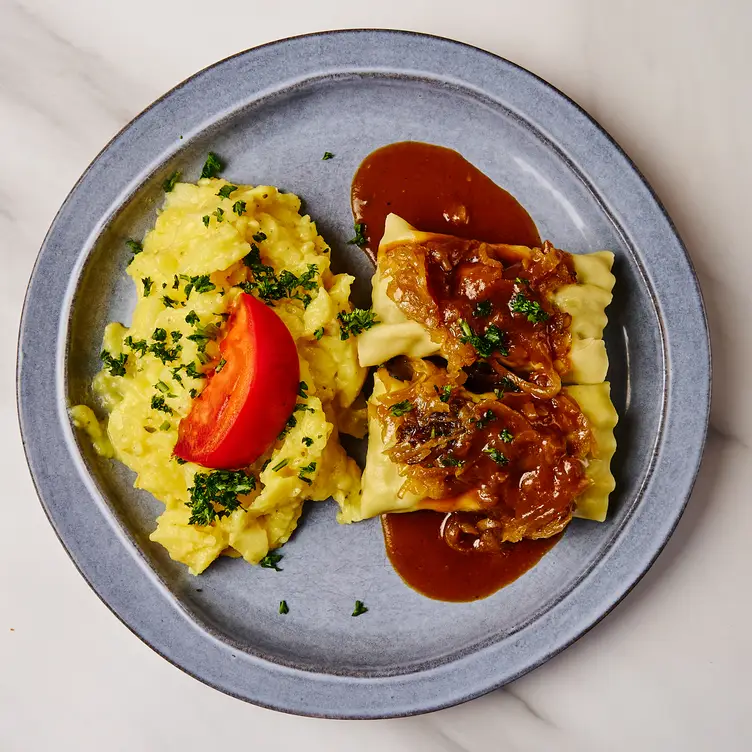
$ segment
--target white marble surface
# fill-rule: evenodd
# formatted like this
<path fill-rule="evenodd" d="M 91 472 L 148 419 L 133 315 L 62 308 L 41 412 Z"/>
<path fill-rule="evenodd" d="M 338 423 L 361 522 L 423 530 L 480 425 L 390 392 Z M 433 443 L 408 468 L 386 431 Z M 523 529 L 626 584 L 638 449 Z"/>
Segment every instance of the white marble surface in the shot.
<path fill-rule="evenodd" d="M 332 0 L 221 4 L 186 0 L 0 0 L 0 351 L 5 365 L 0 370 L 0 460 L 2 531 L 0 535 L 0 751 L 5 752 L 48 750 L 193 750 L 238 748 L 343 752 L 448 750 L 593 751 L 752 749 L 750 672 L 752 668 L 752 545 L 752 394 L 745 375 L 752 366 L 752 339 L 749 334 L 749 202 L 752 195 L 752 54 L 749 42 L 752 8 L 747 0 L 619 1 L 384 0 L 371 4 Z M 45 519 L 26 470 L 16 424 L 14 390 L 15 339 L 26 281 L 45 231 L 74 181 L 109 137 L 160 94 L 196 70 L 234 52 L 277 38 L 330 27 L 405 27 L 454 37 L 499 53 L 545 77 L 581 103 L 616 137 L 651 181 L 678 226 L 700 274 L 711 320 L 716 370 L 712 424 L 706 457 L 688 512 L 658 563 L 618 609 L 568 651 L 509 687 L 461 707 L 418 718 L 372 722 L 338 722 L 291 717 L 246 705 L 200 684 L 162 660 L 119 623 L 76 573 Z"/>

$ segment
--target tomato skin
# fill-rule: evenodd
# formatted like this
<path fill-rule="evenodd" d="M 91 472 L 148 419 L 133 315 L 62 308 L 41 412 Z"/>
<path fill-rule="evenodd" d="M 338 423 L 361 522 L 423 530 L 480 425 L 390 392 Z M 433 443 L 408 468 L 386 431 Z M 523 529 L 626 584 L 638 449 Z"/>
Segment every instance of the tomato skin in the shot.
<path fill-rule="evenodd" d="M 180 421 L 179 435 L 174 454 L 183 459 L 214 469 L 236 469 L 248 466 L 270 447 L 284 428 L 295 407 L 300 378 L 298 353 L 292 336 L 274 310 L 249 294 L 242 293 L 228 322 L 226 335 L 220 344 L 221 356 L 226 362 L 219 372 L 210 373 L 206 387 L 194 402 L 190 413 Z"/>

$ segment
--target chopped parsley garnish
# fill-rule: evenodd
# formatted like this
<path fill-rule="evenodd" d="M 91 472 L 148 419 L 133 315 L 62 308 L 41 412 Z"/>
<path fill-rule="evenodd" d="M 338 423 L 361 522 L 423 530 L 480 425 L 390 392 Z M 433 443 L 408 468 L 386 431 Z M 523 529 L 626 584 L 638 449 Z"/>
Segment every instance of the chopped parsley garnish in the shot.
<path fill-rule="evenodd" d="M 313 442 L 313 439 L 309 437 L 305 437 L 301 440 L 303 444 L 308 447 L 312 446 Z"/>
<path fill-rule="evenodd" d="M 325 151 L 322 160 L 325 161 L 332 159 L 335 155 L 329 151 Z"/>
<path fill-rule="evenodd" d="M 178 384 L 182 385 L 183 381 L 180 375 L 180 371 L 184 367 L 182 364 L 174 368 L 170 369 L 173 378 Z"/>
<path fill-rule="evenodd" d="M 460 341 L 465 344 L 470 344 L 476 351 L 481 358 L 489 358 L 494 351 L 498 351 L 504 356 L 508 356 L 508 351 L 504 343 L 504 333 L 494 324 L 489 324 L 484 334 L 480 335 L 474 333 L 472 329 L 467 322 L 463 320 L 459 320 L 459 324 L 463 334 L 460 338 Z"/>
<path fill-rule="evenodd" d="M 222 171 L 224 166 L 217 154 L 213 152 L 209 152 L 201 173 L 201 178 L 212 178 L 217 176 Z"/>
<path fill-rule="evenodd" d="M 247 205 L 245 201 L 239 200 L 234 203 L 232 208 L 233 212 L 239 216 L 242 216 L 245 211 Z"/>
<path fill-rule="evenodd" d="M 187 461 L 179 457 L 175 457 L 177 464 L 182 465 L 187 464 Z"/>
<path fill-rule="evenodd" d="M 191 311 L 186 315 L 185 320 L 189 325 L 193 325 L 199 323 L 199 318 L 195 311 Z"/>
<path fill-rule="evenodd" d="M 223 198 L 228 198 L 232 192 L 236 191 L 238 187 L 234 185 L 228 184 L 221 188 L 216 195 Z"/>
<path fill-rule="evenodd" d="M 216 289 L 216 285 L 211 282 L 209 275 L 203 274 L 205 275 L 190 276 L 192 277 L 183 276 L 183 279 L 188 281 L 184 288 L 186 298 L 190 297 L 191 292 L 195 290 L 198 293 L 205 293 L 210 292 Z"/>
<path fill-rule="evenodd" d="M 202 217 L 202 221 L 206 228 L 207 227 L 208 227 L 210 223 L 210 217 L 209 215 L 205 215 Z"/>
<path fill-rule="evenodd" d="M 166 346 L 167 333 L 164 328 L 156 328 L 153 333 L 152 338 L 155 341 L 148 347 L 148 351 L 153 354 L 164 364 L 168 362 L 172 362 L 177 359 L 178 355 L 182 349 L 182 346 L 178 344 L 171 348 Z"/>
<path fill-rule="evenodd" d="M 141 280 L 143 285 L 144 293 L 144 297 L 148 297 L 150 294 L 153 286 L 153 282 L 150 277 L 146 277 Z"/>
<path fill-rule="evenodd" d="M 199 353 L 204 353 L 208 342 L 216 339 L 219 334 L 219 329 L 213 324 L 209 324 L 203 327 L 197 326 L 195 332 L 187 336 L 187 339 L 196 343 Z"/>
<path fill-rule="evenodd" d="M 299 403 L 294 406 L 294 412 L 309 412 L 313 413 L 316 411 L 311 407 L 304 404 Z"/>
<path fill-rule="evenodd" d="M 316 462 L 312 462 L 307 465 L 303 467 L 299 470 L 298 478 L 311 486 L 312 482 L 310 478 L 305 477 L 306 475 L 314 472 L 316 468 Z"/>
<path fill-rule="evenodd" d="M 132 336 L 129 335 L 125 338 L 124 343 L 125 345 L 135 352 L 140 352 L 141 356 L 145 355 L 147 348 L 147 344 L 146 340 L 133 340 Z"/>
<path fill-rule="evenodd" d="M 354 226 L 355 236 L 347 243 L 362 248 L 367 244 L 367 239 L 366 235 L 367 229 L 366 224 L 362 223 L 355 223 Z"/>
<path fill-rule="evenodd" d="M 481 418 L 476 421 L 476 429 L 481 430 L 487 426 L 491 422 L 497 418 L 494 412 L 488 409 Z"/>
<path fill-rule="evenodd" d="M 279 553 L 269 552 L 264 558 L 259 561 L 259 567 L 273 569 L 276 571 L 283 571 L 278 565 L 284 555 Z"/>
<path fill-rule="evenodd" d="M 175 170 L 163 183 L 163 187 L 164 191 L 168 193 L 172 191 L 177 183 L 181 176 L 181 172 L 179 170 Z"/>
<path fill-rule="evenodd" d="M 320 340 L 323 337 L 324 333 L 324 327 L 320 327 L 315 330 L 314 329 L 313 335 L 316 340 Z"/>
<path fill-rule="evenodd" d="M 309 388 L 306 382 L 302 381 L 299 383 L 298 396 L 304 399 L 307 398 L 307 391 Z"/>
<path fill-rule="evenodd" d="M 166 431 L 170 429 L 171 425 L 169 421 L 164 421 L 160 426 L 159 430 L 164 431 Z"/>
<path fill-rule="evenodd" d="M 266 234 L 262 232 L 255 233 L 252 237 L 254 241 L 259 243 L 264 241 L 268 238 Z"/>
<path fill-rule="evenodd" d="M 200 371 L 198 371 L 196 367 L 195 362 L 191 362 L 186 368 L 186 374 L 190 377 L 195 379 L 204 378 L 206 377 L 205 374 Z"/>
<path fill-rule="evenodd" d="M 200 525 L 208 525 L 216 519 L 221 519 L 227 516 L 233 511 L 241 507 L 237 496 L 247 494 L 256 487 L 256 478 L 241 471 L 217 470 L 210 473 L 195 473 L 194 478 L 194 486 L 189 489 L 191 501 L 185 504 L 191 509 L 189 524 Z"/>
<path fill-rule="evenodd" d="M 369 610 L 362 601 L 356 600 L 352 614 L 353 618 L 359 616 L 365 613 Z"/>
<path fill-rule="evenodd" d="M 463 460 L 454 457 L 450 455 L 439 458 L 439 464 L 443 467 L 461 467 L 465 464 Z"/>
<path fill-rule="evenodd" d="M 415 408 L 409 400 L 404 400 L 395 404 L 390 407 L 392 415 L 396 417 L 400 417 L 412 411 Z"/>
<path fill-rule="evenodd" d="M 183 336 L 181 332 L 179 331 L 172 331 L 170 334 L 172 341 L 175 342 L 179 341 L 182 337 Z"/>
<path fill-rule="evenodd" d="M 216 216 L 217 222 L 222 222 L 224 219 L 224 211 L 222 208 L 218 207 L 212 214 L 212 216 Z"/>
<path fill-rule="evenodd" d="M 159 411 L 164 412 L 168 414 L 172 414 L 172 409 L 167 405 L 163 396 L 154 394 L 152 397 L 151 402 L 151 409 Z"/>
<path fill-rule="evenodd" d="M 124 242 L 132 252 L 134 256 L 142 252 L 143 248 L 142 243 L 133 239 L 129 239 Z"/>
<path fill-rule="evenodd" d="M 491 447 L 484 447 L 483 452 L 489 455 L 489 456 L 494 462 L 500 466 L 505 466 L 509 463 L 509 459 L 505 455 L 495 448 Z"/>
<path fill-rule="evenodd" d="M 218 373 L 223 369 L 227 362 L 225 358 L 221 358 L 219 362 L 215 368 L 215 372 Z"/>
<path fill-rule="evenodd" d="M 435 391 L 439 394 L 439 398 L 442 403 L 448 403 L 450 399 L 451 395 L 452 387 L 449 385 L 445 385 L 442 387 L 434 386 Z"/>
<path fill-rule="evenodd" d="M 504 428 L 499 435 L 501 439 L 504 443 L 511 443 L 513 440 L 513 435 L 508 429 Z"/>
<path fill-rule="evenodd" d="M 285 458 L 272 467 L 272 471 L 276 472 L 280 470 L 285 467 L 288 463 L 289 459 Z"/>
<path fill-rule="evenodd" d="M 530 323 L 540 323 L 544 322 L 549 318 L 549 314 L 542 308 L 539 302 L 530 300 L 522 293 L 518 293 L 509 303 L 510 311 L 525 315 Z"/>
<path fill-rule="evenodd" d="M 372 310 L 355 308 L 350 312 L 341 311 L 337 316 L 340 326 L 340 336 L 341 340 L 345 340 L 351 336 L 356 336 L 372 327 L 376 324 L 380 323 Z"/>
<path fill-rule="evenodd" d="M 191 399 L 195 399 L 198 395 L 198 390 L 194 388 L 192 388 L 189 393 Z"/>
<path fill-rule="evenodd" d="M 289 612 L 289 608 L 287 603 L 286 600 L 281 600 L 279 606 L 279 614 L 288 614 Z"/>
<path fill-rule="evenodd" d="M 515 279 L 516 284 L 521 285 L 529 286 L 530 284 L 529 280 L 525 278 L 522 278 L 518 276 Z"/>
<path fill-rule="evenodd" d="M 162 299 L 164 306 L 170 308 L 174 308 L 179 307 L 180 303 L 173 299 L 168 296 L 163 296 Z"/>
<path fill-rule="evenodd" d="M 122 353 L 116 357 L 113 357 L 107 350 L 103 350 L 100 354 L 100 359 L 103 363 L 105 368 L 109 370 L 110 374 L 114 376 L 124 376 L 126 373 L 125 365 L 128 360 L 128 354 Z"/>
<path fill-rule="evenodd" d="M 311 302 L 311 296 L 303 291 L 313 291 L 319 286 L 316 278 L 318 271 L 317 265 L 309 264 L 307 270 L 298 276 L 287 270 L 282 270 L 278 276 L 273 267 L 264 264 L 261 260 L 259 248 L 254 243 L 251 247 L 251 252 L 244 257 L 243 261 L 254 277 L 253 281 L 244 283 L 239 286 L 247 293 L 256 292 L 257 296 L 266 303 L 270 305 L 275 301 L 285 298 L 300 300 L 306 306 Z"/>
<path fill-rule="evenodd" d="M 487 317 L 491 315 L 493 308 L 493 303 L 489 300 L 484 300 L 486 301 L 481 301 L 476 304 L 473 314 L 476 317 Z"/>

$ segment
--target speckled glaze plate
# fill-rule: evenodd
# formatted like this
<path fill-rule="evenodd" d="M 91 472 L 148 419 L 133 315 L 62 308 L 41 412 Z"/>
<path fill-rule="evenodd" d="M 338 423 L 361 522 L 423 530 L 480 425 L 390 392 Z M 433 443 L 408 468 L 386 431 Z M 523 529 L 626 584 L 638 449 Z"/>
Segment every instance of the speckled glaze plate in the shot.
<path fill-rule="evenodd" d="M 199 73 L 156 102 L 115 137 L 84 174 L 61 209 L 43 245 L 29 287 L 20 334 L 18 384 L 20 419 L 28 460 L 43 505 L 64 546 L 93 589 L 136 634 L 175 665 L 224 692 L 267 707 L 312 716 L 371 718 L 416 714 L 462 702 L 511 681 L 569 645 L 612 609 L 654 561 L 682 514 L 701 459 L 709 408 L 710 368 L 708 333 L 700 293 L 690 262 L 669 218 L 640 174 L 614 141 L 578 106 L 536 76 L 494 55 L 445 39 L 393 31 L 360 30 L 291 38 L 244 52 Z M 410 138 L 454 148 L 519 199 L 535 220 L 542 236 L 573 252 L 614 249 L 617 284 L 606 335 L 614 400 L 620 416 L 614 469 L 618 484 L 606 524 L 573 521 L 561 543 L 524 577 L 486 600 L 459 605 L 428 600 L 406 587 L 387 563 L 378 519 L 349 527 L 337 526 L 333 501 L 310 505 L 285 552 L 283 573 L 225 558 L 196 579 L 147 539 L 161 506 L 147 494 L 133 489 L 133 474 L 118 463 L 99 459 L 71 427 L 66 407 L 87 400 L 106 321 L 128 321 L 135 295 L 125 270 L 129 254 L 122 240 L 141 235 L 154 218 L 164 178 L 175 169 L 195 179 L 208 149 L 226 159 L 225 177 L 235 182 L 273 184 L 300 195 L 333 250 L 335 265 L 357 274 L 356 299 L 367 303 L 371 267 L 359 250 L 345 243 L 353 232 L 348 189 L 359 162 L 377 146 Z M 368 614 L 350 617 L 355 598 L 367 602 Z M 287 617 L 276 612 L 282 597 L 291 605 Z"/>

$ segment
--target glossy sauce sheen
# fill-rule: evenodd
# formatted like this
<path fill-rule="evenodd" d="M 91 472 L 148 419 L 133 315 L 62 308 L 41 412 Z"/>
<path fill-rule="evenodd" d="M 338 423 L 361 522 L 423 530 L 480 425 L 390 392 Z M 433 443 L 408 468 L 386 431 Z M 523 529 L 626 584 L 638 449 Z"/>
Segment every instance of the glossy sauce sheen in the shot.
<path fill-rule="evenodd" d="M 445 515 L 436 512 L 420 511 L 410 513 L 385 515 L 382 520 L 387 551 L 394 568 L 408 585 L 430 598 L 447 601 L 462 602 L 485 598 L 516 579 L 537 563 L 543 555 L 555 545 L 561 536 L 538 540 L 524 540 L 518 543 L 504 545 L 500 553 L 463 553 L 447 546 L 440 531 Z"/>
<path fill-rule="evenodd" d="M 488 242 L 540 246 L 540 239 L 533 220 L 512 195 L 502 189 L 454 150 L 418 142 L 401 142 L 381 148 L 368 156 L 357 171 L 352 184 L 352 205 L 355 221 L 366 225 L 367 251 L 374 259 L 387 214 L 396 213 L 421 230 L 449 234 Z M 444 515 L 433 511 L 387 515 L 382 518 L 387 552 L 395 569 L 407 584 L 428 597 L 449 601 L 470 601 L 486 597 L 513 581 L 537 563 L 559 538 L 523 541 L 515 544 L 504 544 L 500 553 L 464 553 L 450 548 L 443 539 L 441 529 Z"/>
<path fill-rule="evenodd" d="M 354 176 L 351 197 L 355 222 L 366 224 L 367 250 L 374 259 L 384 228 L 385 218 L 390 213 L 397 214 L 422 231 L 444 233 L 470 239 L 538 247 L 541 241 L 532 218 L 512 195 L 501 188 L 457 152 L 443 147 L 417 142 L 401 142 L 377 149 L 365 159 Z"/>

